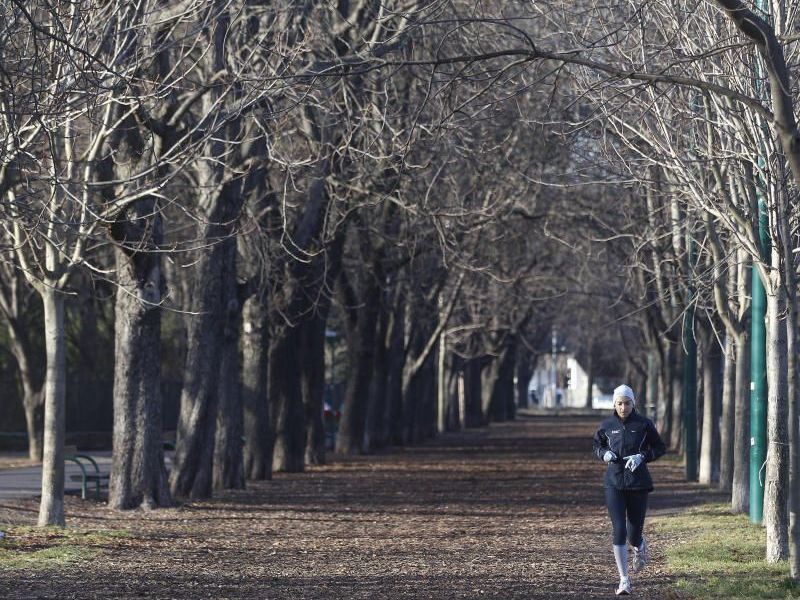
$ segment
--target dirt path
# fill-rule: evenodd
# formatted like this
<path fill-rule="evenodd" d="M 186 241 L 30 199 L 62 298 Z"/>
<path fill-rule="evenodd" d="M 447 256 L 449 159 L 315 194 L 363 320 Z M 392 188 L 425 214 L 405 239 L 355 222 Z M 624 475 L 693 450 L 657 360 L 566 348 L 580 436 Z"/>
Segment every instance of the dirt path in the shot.
<path fill-rule="evenodd" d="M 251 485 L 247 491 L 226 493 L 211 501 L 155 512 L 114 513 L 97 504 L 68 498 L 68 525 L 88 529 L 127 529 L 131 536 L 97 543 L 98 557 L 79 565 L 32 569 L 0 570 L 0 598 L 249 598 L 258 599 L 503 598 L 611 598 L 616 578 L 610 546 L 610 527 L 602 501 L 602 465 L 592 459 L 590 437 L 597 420 L 577 417 L 530 417 L 484 430 L 448 435 L 426 446 L 399 450 L 387 455 L 349 459 L 299 475 L 278 475 L 273 481 Z M 657 488 L 650 501 L 655 512 L 668 511 L 715 497 L 680 482 L 680 468 L 667 459 L 652 466 Z M 636 598 L 669 598 L 670 579 L 661 572 L 663 540 L 651 534 L 652 566 L 634 581 Z M 37 506 L 35 500 L 0 505 L 0 521 L 33 522 Z"/>

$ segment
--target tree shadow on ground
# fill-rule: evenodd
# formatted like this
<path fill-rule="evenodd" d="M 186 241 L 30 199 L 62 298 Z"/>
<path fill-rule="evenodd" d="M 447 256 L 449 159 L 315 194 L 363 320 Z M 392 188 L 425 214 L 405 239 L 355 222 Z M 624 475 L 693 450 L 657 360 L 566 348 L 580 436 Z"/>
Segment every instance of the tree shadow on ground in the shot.
<path fill-rule="evenodd" d="M 222 492 L 215 499 L 154 511 L 115 512 L 100 504 L 67 498 L 68 525 L 84 528 L 126 529 L 130 536 L 91 547 L 94 559 L 70 565 L 42 564 L 22 570 L 0 569 L 0 597 L 7 598 L 203 598 L 297 598 L 327 600 L 334 598 L 612 598 L 615 575 L 602 489 L 603 465 L 591 453 L 591 436 L 597 420 L 583 417 L 537 417 L 493 425 L 490 429 L 449 434 L 430 443 L 378 456 L 344 457 L 300 475 L 277 474 L 272 481 L 250 483 L 248 489 Z M 650 501 L 654 511 L 675 510 L 718 498 L 700 486 L 681 482 L 681 467 L 674 460 L 652 465 L 657 488 Z M 655 565 L 636 583 L 639 598 L 664 598 L 671 582 L 659 565 L 659 548 L 654 546 Z M 35 502 L 31 499 L 3 504 L 21 524 L 35 519 Z"/>

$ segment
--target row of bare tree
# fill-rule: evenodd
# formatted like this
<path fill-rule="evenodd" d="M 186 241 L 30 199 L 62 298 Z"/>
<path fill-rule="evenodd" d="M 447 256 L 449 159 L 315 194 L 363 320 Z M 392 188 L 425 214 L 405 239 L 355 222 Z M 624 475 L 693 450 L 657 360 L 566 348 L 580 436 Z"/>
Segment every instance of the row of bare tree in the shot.
<path fill-rule="evenodd" d="M 0 301 L 24 396 L 32 455 L 44 455 L 41 524 L 62 523 L 65 371 L 65 303 L 95 280 L 114 284 L 114 455 L 110 499 L 115 508 L 166 505 L 175 497 L 203 498 L 218 489 L 324 461 L 325 339 L 331 327 L 344 336 L 348 364 L 337 452 L 359 452 L 419 440 L 445 429 L 514 417 L 515 379 L 520 397 L 553 323 L 568 332 L 590 370 L 632 380 L 645 394 L 673 448 L 684 443 L 680 381 L 687 328 L 700 346 L 700 480 L 731 491 L 733 511 L 745 511 L 748 497 L 749 314 L 752 277 L 762 281 L 767 297 L 768 449 L 765 477 L 769 561 L 792 557 L 792 575 L 800 575 L 796 533 L 789 533 L 789 516 L 800 504 L 797 422 L 797 182 L 800 177 L 800 143 L 795 117 L 793 73 L 797 66 L 796 9 L 777 0 L 756 10 L 736 0 L 610 6 L 589 0 L 527 4 L 448 2 L 266 2 L 254 0 L 4 2 L 0 35 L 3 268 Z M 167 474 L 162 449 L 160 382 L 165 357 L 179 347 L 183 386 L 174 465 Z M 42 301 L 47 375 L 38 382 L 27 305 L 32 289 Z M 164 338 L 163 316 L 179 321 L 180 340 Z M 766 215 L 767 245 L 759 238 L 759 199 Z"/>
<path fill-rule="evenodd" d="M 560 293 L 554 240 L 529 234 L 555 208 L 538 197 L 535 180 L 545 158 L 554 159 L 546 128 L 533 124 L 516 128 L 516 102 L 540 102 L 533 93 L 522 91 L 509 100 L 500 88 L 481 92 L 493 107 L 491 120 L 472 117 L 476 92 L 453 72 L 439 74 L 429 65 L 414 66 L 414 53 L 433 54 L 447 32 L 421 29 L 419 19 L 435 25 L 440 6 L 387 7 L 368 4 L 297 3 L 278 7 L 266 2 L 192 1 L 178 3 L 140 2 L 7 3 L 2 35 L 3 146 L 0 182 L 4 194 L 2 303 L 11 350 L 18 362 L 32 455 L 44 461 L 40 524 L 62 524 L 67 355 L 65 306 L 100 282 L 114 285 L 114 427 L 110 504 L 117 508 L 168 506 L 174 497 L 207 498 L 214 488 L 242 487 L 246 479 L 269 478 L 273 469 L 296 471 L 324 460 L 325 333 L 333 322 L 346 340 L 348 368 L 337 451 L 358 452 L 419 440 L 456 423 L 476 425 L 514 414 L 513 383 L 517 364 L 531 365 L 534 291 L 544 299 Z M 165 358 L 177 344 L 183 384 L 173 466 L 167 473 L 162 447 L 161 376 Z M 379 61 L 391 53 L 409 63 L 405 71 L 363 68 L 364 60 Z M 163 315 L 178 316 L 180 340 L 164 338 Z M 30 319 L 31 289 L 42 302 L 42 320 Z M 45 348 L 43 381 L 35 375 L 40 335 Z"/>

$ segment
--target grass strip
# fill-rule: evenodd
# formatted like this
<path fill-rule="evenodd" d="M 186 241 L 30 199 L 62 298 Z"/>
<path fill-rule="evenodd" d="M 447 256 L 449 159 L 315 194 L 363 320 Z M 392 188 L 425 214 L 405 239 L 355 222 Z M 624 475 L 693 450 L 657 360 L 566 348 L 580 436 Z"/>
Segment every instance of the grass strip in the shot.
<path fill-rule="evenodd" d="M 675 597 L 689 599 L 720 598 L 745 600 L 800 598 L 800 588 L 789 579 L 789 567 L 786 561 L 768 565 L 765 560 L 766 534 L 764 527 L 751 523 L 746 515 L 732 515 L 727 504 L 708 504 L 674 515 L 657 516 L 652 519 L 652 524 L 658 533 L 674 540 L 666 549 L 666 563 L 668 571 L 677 578 Z"/>
<path fill-rule="evenodd" d="M 67 528 L 47 528 L 16 526 L 0 526 L 0 530 L 4 531 L 6 535 L 0 542 L 0 570 L 31 569 L 46 569 L 52 567 L 89 561 L 100 553 L 100 547 L 116 539 L 129 537 L 129 532 L 122 530 L 117 531 L 103 530 L 83 530 Z"/>

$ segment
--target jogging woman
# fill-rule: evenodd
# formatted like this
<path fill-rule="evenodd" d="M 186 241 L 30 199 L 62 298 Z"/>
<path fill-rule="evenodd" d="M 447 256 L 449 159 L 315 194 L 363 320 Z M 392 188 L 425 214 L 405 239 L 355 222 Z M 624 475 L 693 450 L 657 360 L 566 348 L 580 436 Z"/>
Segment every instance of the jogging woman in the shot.
<path fill-rule="evenodd" d="M 628 572 L 628 542 L 633 548 L 633 572 L 639 572 L 648 562 L 648 553 L 643 531 L 649 493 L 653 490 L 652 480 L 646 464 L 664 455 L 665 447 L 652 421 L 636 413 L 634 392 L 628 385 L 621 385 L 614 390 L 613 397 L 614 414 L 604 421 L 594 435 L 594 452 L 598 458 L 608 464 L 604 482 L 606 503 L 613 527 L 613 551 L 620 579 L 616 595 L 629 595 L 632 589 Z"/>

